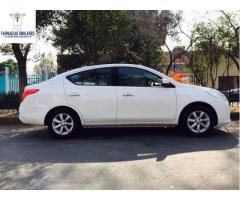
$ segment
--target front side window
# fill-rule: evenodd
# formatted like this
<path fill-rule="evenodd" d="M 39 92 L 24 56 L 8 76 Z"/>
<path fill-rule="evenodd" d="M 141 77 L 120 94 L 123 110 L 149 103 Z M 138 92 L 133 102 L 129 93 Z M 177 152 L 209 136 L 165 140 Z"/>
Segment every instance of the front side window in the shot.
<path fill-rule="evenodd" d="M 67 78 L 68 80 L 77 85 L 84 86 L 111 86 L 112 84 L 112 77 L 111 68 L 98 68 L 100 69 L 89 70 L 85 71 L 70 75 Z"/>
<path fill-rule="evenodd" d="M 119 67 L 118 69 L 119 85 L 122 86 L 144 87 L 150 87 L 157 86 L 161 86 L 162 80 L 161 82 L 162 78 L 153 73 L 145 70 L 136 68 L 128 67 Z"/>

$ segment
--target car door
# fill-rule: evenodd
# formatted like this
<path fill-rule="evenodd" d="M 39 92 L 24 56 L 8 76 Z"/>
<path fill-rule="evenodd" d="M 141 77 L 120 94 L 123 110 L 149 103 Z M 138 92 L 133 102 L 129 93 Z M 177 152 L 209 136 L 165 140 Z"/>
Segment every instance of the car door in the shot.
<path fill-rule="evenodd" d="M 118 79 L 117 94 L 118 99 L 117 122 L 120 124 L 150 124 L 170 122 L 170 121 L 174 120 L 176 111 L 176 97 L 175 88 L 169 88 L 161 86 L 161 77 L 149 71 L 140 68 L 128 67 L 118 67 L 117 74 Z"/>
<path fill-rule="evenodd" d="M 113 84 L 112 75 L 112 67 L 107 67 L 105 68 L 101 68 L 83 71 L 67 76 L 64 85 L 65 93 L 67 101 L 70 105 L 76 108 L 81 114 L 85 123 L 90 125 L 91 124 L 112 124 L 116 123 L 117 99 L 116 92 L 116 88 Z"/>

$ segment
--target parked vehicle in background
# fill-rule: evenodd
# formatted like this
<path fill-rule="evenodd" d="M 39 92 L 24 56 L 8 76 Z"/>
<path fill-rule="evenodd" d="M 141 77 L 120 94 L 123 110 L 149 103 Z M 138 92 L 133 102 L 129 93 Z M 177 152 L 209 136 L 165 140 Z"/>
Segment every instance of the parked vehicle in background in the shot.
<path fill-rule="evenodd" d="M 225 91 L 222 92 L 226 95 L 226 96 L 231 104 L 234 103 L 240 104 L 239 103 L 239 93 L 240 89 L 238 88 L 234 88 L 236 89 L 232 89 Z"/>
<path fill-rule="evenodd" d="M 55 136 L 62 138 L 70 137 L 75 133 L 80 131 L 80 127 L 133 126 L 180 126 L 188 133 L 198 136 L 203 136 L 209 134 L 215 126 L 230 122 L 230 110 L 228 101 L 224 94 L 216 90 L 208 88 L 179 83 L 157 71 L 140 65 L 124 64 L 108 64 L 80 68 L 66 72 L 44 82 L 26 87 L 22 99 L 19 112 L 19 117 L 22 122 L 28 124 L 47 125 L 51 133 Z"/>

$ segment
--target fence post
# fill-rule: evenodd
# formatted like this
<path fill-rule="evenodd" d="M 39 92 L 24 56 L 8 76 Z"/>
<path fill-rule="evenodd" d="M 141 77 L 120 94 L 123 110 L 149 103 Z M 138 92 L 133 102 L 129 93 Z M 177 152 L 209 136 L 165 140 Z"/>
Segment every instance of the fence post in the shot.
<path fill-rule="evenodd" d="M 8 93 L 9 91 L 9 68 L 7 67 L 5 67 L 5 93 Z"/>
<path fill-rule="evenodd" d="M 44 67 L 45 76 L 45 80 L 48 80 L 48 65 L 45 64 Z"/>

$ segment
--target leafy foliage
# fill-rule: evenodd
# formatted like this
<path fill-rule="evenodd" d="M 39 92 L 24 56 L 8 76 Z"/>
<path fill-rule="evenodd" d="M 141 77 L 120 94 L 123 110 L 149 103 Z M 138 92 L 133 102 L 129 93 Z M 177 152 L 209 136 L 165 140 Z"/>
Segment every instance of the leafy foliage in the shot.
<path fill-rule="evenodd" d="M 216 28 L 216 32 L 218 33 L 218 38 L 220 43 L 220 47 L 227 58 L 228 58 L 232 59 L 239 71 L 239 27 L 240 29 L 239 23 L 240 19 L 240 15 L 239 11 L 233 12 L 229 12 L 221 11 L 221 15 L 218 20 L 215 24 Z"/>
<path fill-rule="evenodd" d="M 189 69 L 195 74 L 196 78 L 200 80 L 202 72 L 209 74 L 213 88 L 215 84 L 218 74 L 218 69 L 220 61 L 221 56 L 224 56 L 226 61 L 226 70 L 229 71 L 230 63 L 235 63 L 235 65 L 239 70 L 239 24 L 237 23 L 237 19 L 239 16 L 233 13 L 227 13 L 224 11 L 220 11 L 220 15 L 221 14 L 217 20 L 210 20 L 207 22 L 201 22 L 196 24 L 192 32 L 191 40 L 193 44 L 191 53 L 189 55 L 190 59 L 190 63 L 188 65 Z M 232 62 L 229 62 L 231 58 Z"/>
<path fill-rule="evenodd" d="M 17 74 L 18 72 L 18 66 L 16 62 L 12 59 L 8 59 L 7 61 L 4 61 L 0 63 L 0 69 L 1 67 L 3 68 L 8 67 L 9 69 L 10 74 L 13 75 Z"/>
<path fill-rule="evenodd" d="M 101 62 L 102 57 L 106 56 L 110 56 L 117 51 L 119 46 L 125 41 L 126 41 L 130 34 L 129 29 L 130 23 L 126 15 L 123 11 L 69 11 L 65 13 L 64 18 L 61 25 L 54 27 L 53 32 L 54 36 L 53 40 L 55 46 L 60 47 L 62 53 L 77 54 L 82 54 L 86 59 L 86 64 L 90 64 L 92 62 L 97 63 Z"/>
<path fill-rule="evenodd" d="M 196 25 L 194 34 L 193 35 L 193 45 L 194 51 L 198 52 L 199 56 L 196 55 L 196 53 L 194 54 L 195 64 L 201 62 L 202 67 L 200 66 L 198 67 L 204 68 L 202 69 L 206 68 L 203 66 L 207 66 L 211 80 L 213 89 L 215 86 L 215 82 L 217 78 L 218 71 L 218 67 L 222 53 L 221 49 L 219 47 L 220 44 L 218 38 L 217 32 L 215 31 L 213 26 L 209 23 L 200 23 Z"/>
<path fill-rule="evenodd" d="M 62 72 L 70 70 L 76 68 L 80 68 L 78 67 L 84 66 L 85 62 L 86 59 L 84 58 L 82 54 L 70 54 L 72 55 L 66 54 L 62 54 L 57 56 L 57 62 L 59 67 L 58 69 L 58 73 L 62 73 Z"/>
<path fill-rule="evenodd" d="M 173 14 L 169 11 L 98 11 L 62 11 L 62 13 L 58 13 L 61 17 L 61 23 L 55 24 L 53 27 L 53 36 L 54 45 L 60 48 L 62 54 L 76 54 L 86 61 L 82 64 L 117 63 L 122 63 L 120 62 L 144 64 L 151 67 L 155 67 L 158 65 L 161 58 L 161 47 L 165 42 L 167 31 L 171 29 L 173 25 Z M 60 60 L 62 59 L 67 56 L 62 56 Z"/>

